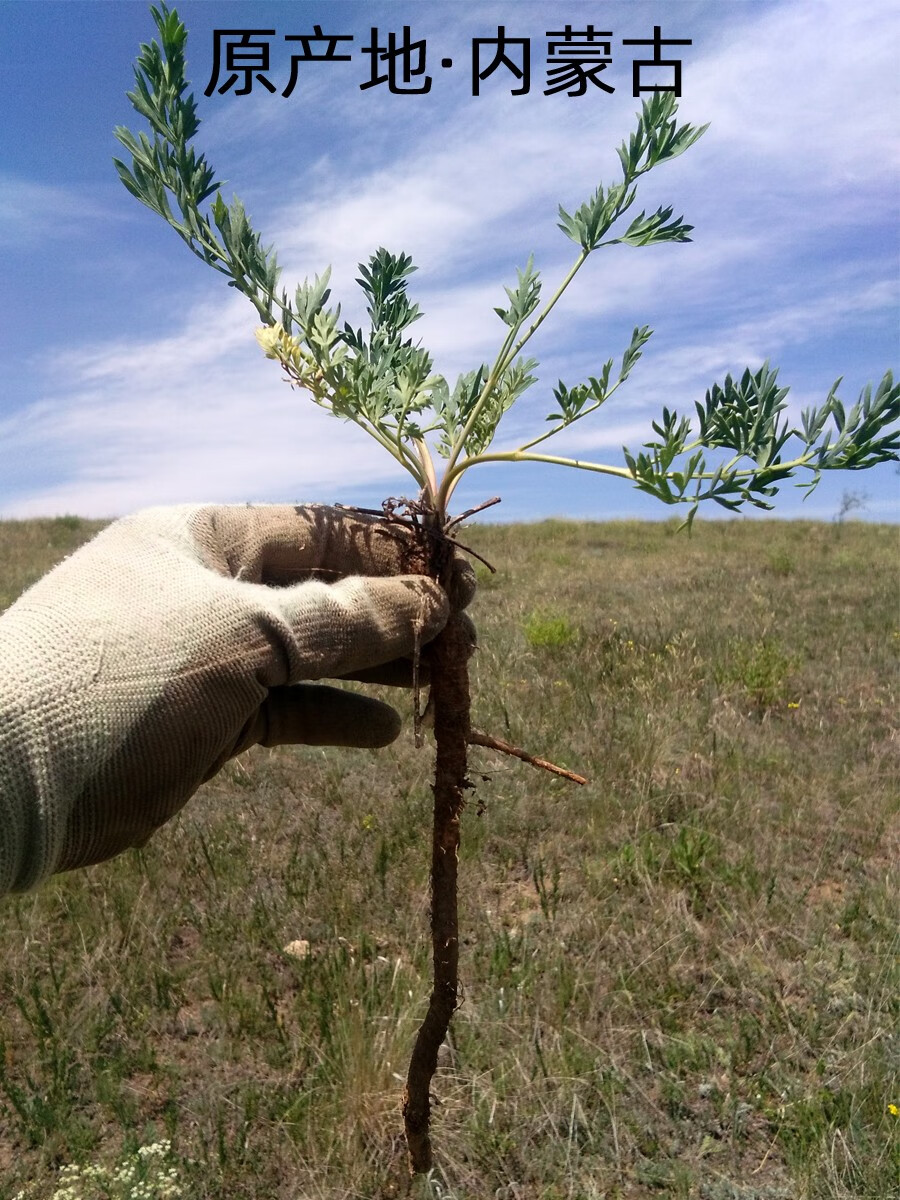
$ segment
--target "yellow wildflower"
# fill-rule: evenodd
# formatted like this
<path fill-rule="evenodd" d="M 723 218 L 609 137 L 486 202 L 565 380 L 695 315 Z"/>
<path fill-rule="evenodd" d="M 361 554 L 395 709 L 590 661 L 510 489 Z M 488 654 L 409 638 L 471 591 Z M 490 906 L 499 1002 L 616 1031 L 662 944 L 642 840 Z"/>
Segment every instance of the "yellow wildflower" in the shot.
<path fill-rule="evenodd" d="M 255 337 L 267 358 L 279 358 L 278 352 L 284 332 L 280 324 L 276 325 L 259 328 L 255 331 Z"/>

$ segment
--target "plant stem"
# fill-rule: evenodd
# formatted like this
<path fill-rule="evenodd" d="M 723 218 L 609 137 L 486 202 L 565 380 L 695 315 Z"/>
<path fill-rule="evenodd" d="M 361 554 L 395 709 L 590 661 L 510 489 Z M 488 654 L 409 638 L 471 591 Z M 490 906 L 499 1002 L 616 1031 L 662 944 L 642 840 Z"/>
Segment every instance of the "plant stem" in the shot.
<path fill-rule="evenodd" d="M 574 467 L 633 480 L 632 472 L 626 467 L 619 467 L 560 457 L 517 451 L 485 453 L 465 459 L 452 469 L 448 468 L 443 477 L 438 497 L 439 503 L 445 504 L 451 495 L 457 479 L 472 466 L 487 462 L 539 462 L 570 467 Z"/>
<path fill-rule="evenodd" d="M 583 250 L 547 304 L 522 337 L 513 346 L 519 327 L 511 329 L 505 339 L 492 369 L 479 397 L 462 430 L 455 440 L 449 459 L 445 477 L 445 482 L 455 466 L 480 412 L 503 373 L 516 356 L 523 348 L 548 316 L 587 258 L 590 251 Z M 449 491 L 445 499 L 449 498 Z"/>
<path fill-rule="evenodd" d="M 427 444 L 424 439 L 416 439 L 415 444 L 421 465 L 423 476 L 423 488 L 427 502 L 432 505 L 435 503 L 438 490 L 433 460 Z"/>
<path fill-rule="evenodd" d="M 529 451 L 535 446 L 554 436 L 563 430 L 568 428 L 577 421 L 595 412 L 611 397 L 625 380 L 619 379 L 603 396 L 600 400 L 579 412 L 576 416 L 551 429 L 518 447 L 519 452 Z"/>
<path fill-rule="evenodd" d="M 459 477 L 472 466 L 487 462 L 537 462 L 581 469 L 616 476 L 634 481 L 635 477 L 629 468 L 550 455 L 536 454 L 519 449 L 514 451 L 484 453 L 467 458 L 445 472 L 437 499 L 445 505 L 451 496 Z M 739 480 L 756 476 L 763 478 L 767 472 L 774 474 L 798 469 L 809 465 L 816 455 L 815 448 L 790 461 L 765 468 L 752 467 L 733 471 L 733 477 Z M 716 472 L 706 471 L 692 476 L 696 480 L 713 480 Z M 682 454 L 702 444 L 698 441 L 684 448 Z M 677 473 L 670 471 L 665 473 L 665 479 L 671 479 Z M 729 465 L 729 469 L 740 459 L 736 456 Z"/>
<path fill-rule="evenodd" d="M 580 254 L 550 300 L 523 336 L 516 344 L 508 354 L 504 367 L 510 363 L 521 351 L 533 335 L 547 318 L 586 260 L 591 251 L 583 248 Z"/>

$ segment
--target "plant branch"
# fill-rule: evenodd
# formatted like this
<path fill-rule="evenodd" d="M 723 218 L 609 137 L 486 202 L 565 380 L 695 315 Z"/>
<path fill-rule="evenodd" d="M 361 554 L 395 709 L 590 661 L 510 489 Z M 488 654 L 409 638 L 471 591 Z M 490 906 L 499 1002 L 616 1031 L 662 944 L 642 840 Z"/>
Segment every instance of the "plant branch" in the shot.
<path fill-rule="evenodd" d="M 418 438 L 415 443 L 421 465 L 424 478 L 422 483 L 428 503 L 434 505 L 438 488 L 433 460 L 424 438 Z"/>
<path fill-rule="evenodd" d="M 504 366 L 506 366 L 518 355 L 547 318 L 589 256 L 590 250 L 584 249 L 579 256 L 547 304 L 522 337 L 509 352 Z"/>
<path fill-rule="evenodd" d="M 619 379 L 603 396 L 602 398 L 583 410 L 566 422 L 555 427 L 518 447 L 518 452 L 525 452 L 530 450 L 535 446 L 554 436 L 563 430 L 568 428 L 577 421 L 597 411 L 614 393 L 623 383 L 625 379 Z"/>
<path fill-rule="evenodd" d="M 445 472 L 442 483 L 442 488 L 447 489 L 466 471 L 474 466 L 489 462 L 535 462 L 577 468 L 633 480 L 635 475 L 627 468 L 595 463 L 562 457 L 537 454 L 516 450 L 504 452 L 487 452 L 464 460 L 453 469 Z"/>
<path fill-rule="evenodd" d="M 521 325 L 510 328 L 506 336 L 479 397 L 462 429 L 454 441 L 444 479 L 451 473 L 480 414 L 504 372 L 548 316 L 587 258 L 591 251 L 583 250 L 544 308 L 519 341 L 514 342 Z M 449 492 L 441 497 L 441 503 L 445 506 L 449 499 Z"/>
<path fill-rule="evenodd" d="M 470 732 L 469 739 L 469 744 L 488 748 L 516 758 L 533 766 L 555 774 L 579 785 L 584 785 L 588 782 L 586 778 L 559 766 L 541 757 L 533 756 L 525 751 L 493 736 L 473 728 Z"/>
<path fill-rule="evenodd" d="M 501 502 L 501 497 L 496 496 L 473 507 L 447 522 L 444 527 L 445 534 L 449 532 L 452 528 L 468 519 L 477 513 L 485 510 Z"/>
<path fill-rule="evenodd" d="M 370 435 L 392 455 L 413 477 L 421 489 L 425 488 L 427 479 L 424 466 L 414 458 L 406 446 L 398 440 L 390 437 L 387 433 L 371 422 L 363 415 L 348 414 L 350 420 Z M 324 404 L 331 411 L 328 405 Z"/>

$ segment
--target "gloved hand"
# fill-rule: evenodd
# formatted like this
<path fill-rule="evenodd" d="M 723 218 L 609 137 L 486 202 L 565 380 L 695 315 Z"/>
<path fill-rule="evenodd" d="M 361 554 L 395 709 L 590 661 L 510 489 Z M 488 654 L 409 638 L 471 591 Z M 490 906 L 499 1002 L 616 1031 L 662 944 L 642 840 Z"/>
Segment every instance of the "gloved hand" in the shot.
<path fill-rule="evenodd" d="M 337 509 L 312 506 L 156 507 L 115 522 L 34 585 L 0 619 L 0 893 L 27 890 L 55 872 L 102 861 L 129 847 L 141 846 L 230 758 L 254 744 L 296 743 L 376 747 L 393 741 L 401 720 L 392 707 L 368 697 L 299 681 L 341 677 L 409 685 L 412 653 L 444 628 L 452 601 L 433 580 L 403 573 L 407 531 Z M 458 557 L 451 589 L 453 608 L 463 608 L 474 592 L 474 572 Z"/>

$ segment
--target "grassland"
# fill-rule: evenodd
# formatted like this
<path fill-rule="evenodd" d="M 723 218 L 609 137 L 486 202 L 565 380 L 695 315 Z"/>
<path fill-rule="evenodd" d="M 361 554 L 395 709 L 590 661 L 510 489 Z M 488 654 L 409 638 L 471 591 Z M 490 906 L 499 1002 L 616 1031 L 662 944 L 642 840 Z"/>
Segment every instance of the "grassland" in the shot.
<path fill-rule="evenodd" d="M 463 1001 L 435 1085 L 434 1131 L 440 1165 L 429 1181 L 406 1181 L 398 1104 L 409 1051 L 430 987 L 427 895 L 430 753 L 414 750 L 409 733 L 385 752 L 258 748 L 229 764 L 147 848 L 0 904 L 0 1196 L 51 1197 L 64 1163 L 141 1164 L 136 1148 L 168 1139 L 175 1187 L 189 1200 L 335 1200 L 408 1196 L 446 1200 L 633 1200 L 662 1197 L 708 1200 L 888 1200 L 900 1180 L 898 984 L 897 530 L 886 526 L 766 522 L 697 523 L 690 541 L 670 525 L 633 523 L 474 527 L 467 538 L 500 569 L 482 582 L 473 610 L 482 641 L 472 667 L 477 725 L 590 776 L 583 790 L 488 751 L 475 751 L 462 857 Z M 93 531 L 86 522 L 0 523 L 0 606 Z M 128 1183 L 109 1193 L 82 1182 L 71 1195 L 138 1196 Z"/>

